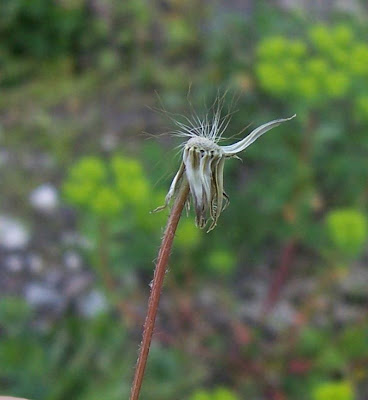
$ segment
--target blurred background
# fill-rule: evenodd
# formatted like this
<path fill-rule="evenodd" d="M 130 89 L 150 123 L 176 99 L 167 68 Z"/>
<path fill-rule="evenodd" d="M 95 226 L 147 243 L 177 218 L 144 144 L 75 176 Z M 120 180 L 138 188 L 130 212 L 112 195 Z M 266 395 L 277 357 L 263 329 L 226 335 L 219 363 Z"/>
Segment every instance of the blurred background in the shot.
<path fill-rule="evenodd" d="M 38 400 L 67 400 L 128 399 L 154 265 L 168 211 L 152 215 L 148 213 L 162 203 L 180 161 L 177 147 L 182 141 L 165 132 L 175 129 L 170 117 L 190 116 L 192 106 L 201 115 L 219 92 L 228 91 L 223 112 L 235 111 L 227 131 L 228 143 L 238 140 L 241 129 L 252 123 L 246 132 L 260 124 L 297 113 L 295 120 L 270 131 L 242 155 L 244 162 L 229 160 L 225 169 L 225 186 L 231 203 L 209 235 L 195 228 L 193 214 L 182 219 L 165 283 L 142 395 L 146 400 L 364 400 L 368 398 L 368 254 L 367 250 L 368 148 L 368 9 L 366 1 L 279 1 L 123 0 L 0 0 L 0 350 L 0 393 Z"/>

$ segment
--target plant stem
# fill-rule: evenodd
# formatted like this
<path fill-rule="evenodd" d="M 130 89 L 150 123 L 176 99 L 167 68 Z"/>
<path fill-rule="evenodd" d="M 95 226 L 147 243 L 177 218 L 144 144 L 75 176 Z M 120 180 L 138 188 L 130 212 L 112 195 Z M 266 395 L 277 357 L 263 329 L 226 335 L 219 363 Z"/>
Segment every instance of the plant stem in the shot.
<path fill-rule="evenodd" d="M 109 293 L 115 293 L 115 282 L 113 277 L 111 276 L 109 268 L 109 255 L 108 250 L 109 238 L 108 223 L 104 218 L 99 221 L 98 231 L 99 229 L 98 246 L 98 253 L 99 259 L 98 263 L 100 274 L 103 284 L 108 292 Z"/>
<path fill-rule="evenodd" d="M 109 223 L 104 219 L 100 219 L 98 226 L 98 261 L 97 263 L 99 276 L 101 281 L 102 286 L 106 296 L 111 304 L 116 307 L 122 320 L 123 320 L 128 327 L 136 323 L 138 319 L 140 322 L 142 318 L 135 313 L 131 308 L 129 304 L 119 297 L 119 287 L 110 267 L 108 246 L 109 244 Z"/>
<path fill-rule="evenodd" d="M 293 259 L 295 255 L 297 240 L 293 237 L 288 240 L 288 241 L 282 250 L 281 255 L 281 259 L 277 269 L 274 274 L 272 278 L 270 287 L 269 287 L 267 296 L 262 307 L 262 316 L 264 319 L 276 304 L 280 296 L 280 294 L 291 269 Z"/>
<path fill-rule="evenodd" d="M 147 314 L 143 330 L 143 337 L 135 371 L 134 379 L 132 384 L 130 400 L 138 400 L 142 384 L 154 328 L 163 282 L 169 259 L 173 241 L 180 218 L 189 193 L 189 184 L 184 178 L 177 195 L 168 220 L 158 255 L 148 306 Z"/>

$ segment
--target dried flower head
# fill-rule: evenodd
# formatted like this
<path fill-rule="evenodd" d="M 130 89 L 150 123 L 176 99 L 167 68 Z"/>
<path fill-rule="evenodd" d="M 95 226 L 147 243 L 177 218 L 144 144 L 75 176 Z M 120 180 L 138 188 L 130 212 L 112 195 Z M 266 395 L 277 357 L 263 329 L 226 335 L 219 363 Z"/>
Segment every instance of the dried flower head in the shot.
<path fill-rule="evenodd" d="M 179 169 L 172 182 L 163 206 L 159 207 L 155 211 L 159 211 L 165 208 L 176 193 L 184 178 L 188 181 L 193 204 L 196 216 L 196 225 L 202 229 L 206 228 L 210 216 L 211 222 L 207 232 L 211 231 L 216 226 L 219 216 L 229 203 L 228 197 L 224 190 L 223 177 L 224 164 L 227 158 L 238 158 L 237 154 L 244 150 L 263 134 L 273 128 L 295 117 L 274 120 L 258 127 L 243 139 L 231 145 L 220 146 L 219 142 L 230 121 L 229 114 L 221 118 L 221 105 L 218 105 L 211 120 L 207 115 L 202 119 L 195 114 L 193 119 L 186 118 L 187 124 L 174 120 L 179 129 L 173 132 L 179 136 L 189 138 L 183 145 L 183 159 Z M 186 203 L 189 210 L 190 203 L 189 198 Z"/>

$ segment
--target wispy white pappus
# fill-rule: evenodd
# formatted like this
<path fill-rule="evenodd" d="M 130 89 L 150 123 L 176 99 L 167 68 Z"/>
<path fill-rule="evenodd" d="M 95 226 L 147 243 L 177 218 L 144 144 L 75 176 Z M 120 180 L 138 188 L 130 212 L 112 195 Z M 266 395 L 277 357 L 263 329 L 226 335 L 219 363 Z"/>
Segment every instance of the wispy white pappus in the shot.
<path fill-rule="evenodd" d="M 221 213 L 229 203 L 228 197 L 224 190 L 223 175 L 225 160 L 234 157 L 238 158 L 237 154 L 243 151 L 262 135 L 273 128 L 293 119 L 296 115 L 287 118 L 274 120 L 264 124 L 255 129 L 243 139 L 233 144 L 223 146 L 219 145 L 223 134 L 227 128 L 230 120 L 229 115 L 221 118 L 221 108 L 219 105 L 210 119 L 208 115 L 201 119 L 196 113 L 191 119 L 186 118 L 187 123 L 174 120 L 178 128 L 173 134 L 189 139 L 183 145 L 183 155 L 181 164 L 171 184 L 165 200 L 165 204 L 154 211 L 160 211 L 166 207 L 175 195 L 184 179 L 188 182 L 196 216 L 196 225 L 202 229 L 206 226 L 210 218 L 211 222 L 207 232 L 214 229 Z M 187 206 L 189 209 L 190 199 L 187 199 Z"/>

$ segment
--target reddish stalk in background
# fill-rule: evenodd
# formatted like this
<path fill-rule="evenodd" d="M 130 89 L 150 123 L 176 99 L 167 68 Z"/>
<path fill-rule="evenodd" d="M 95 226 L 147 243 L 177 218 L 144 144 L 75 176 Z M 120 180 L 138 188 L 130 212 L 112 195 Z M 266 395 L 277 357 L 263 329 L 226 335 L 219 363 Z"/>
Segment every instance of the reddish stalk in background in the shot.
<path fill-rule="evenodd" d="M 131 390 L 130 400 L 138 400 L 143 380 L 152 337 L 163 283 L 168 264 L 169 259 L 176 230 L 185 204 L 189 193 L 189 186 L 187 181 L 183 180 L 178 194 L 176 198 L 170 214 L 162 241 L 157 260 L 148 306 L 146 319 L 144 324 L 143 335 L 141 346 Z"/>
<path fill-rule="evenodd" d="M 274 274 L 269 288 L 268 293 L 262 308 L 262 312 L 263 316 L 267 315 L 270 312 L 277 301 L 281 292 L 283 286 L 289 274 L 297 243 L 295 239 L 291 238 L 287 243 L 283 249 L 281 255 L 281 259 L 278 267 Z"/>
<path fill-rule="evenodd" d="M 279 264 L 273 276 L 265 299 L 262 308 L 262 318 L 265 318 L 276 304 L 285 283 L 289 275 L 296 250 L 297 250 L 298 240 L 297 236 L 294 233 L 286 242 L 281 251 L 281 256 Z M 313 145 L 313 140 L 318 124 L 318 119 L 316 113 L 312 111 L 309 114 L 306 129 L 304 130 L 303 141 L 302 145 L 298 154 L 299 163 L 303 172 L 308 167 L 312 155 Z M 288 218 L 291 225 L 295 224 L 295 217 L 300 199 L 304 194 L 304 187 L 296 187 L 294 190 L 294 194 L 288 207 L 289 209 L 289 217 Z M 307 181 L 307 185 L 313 185 L 313 178 L 311 175 Z M 303 181 L 306 177 L 299 177 L 298 181 Z"/>

